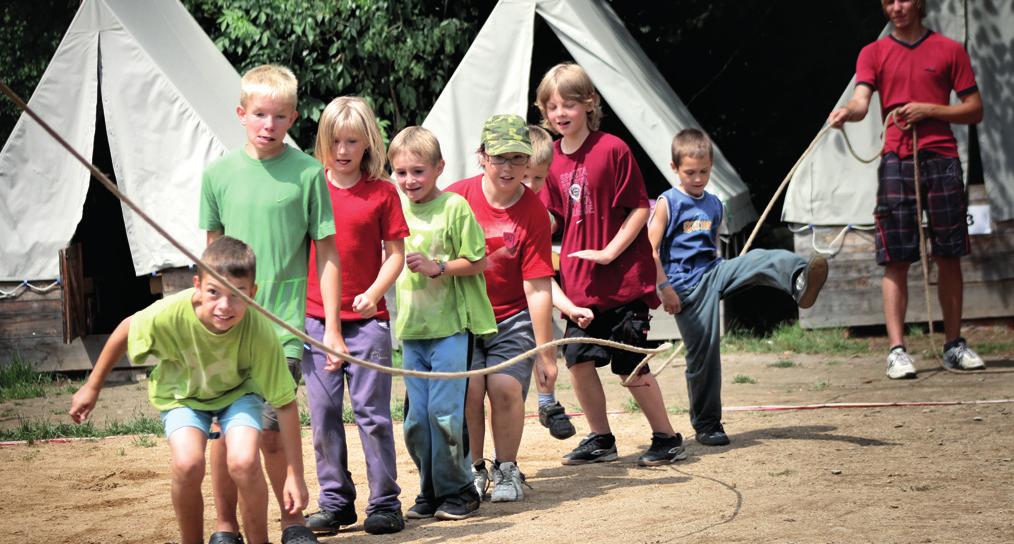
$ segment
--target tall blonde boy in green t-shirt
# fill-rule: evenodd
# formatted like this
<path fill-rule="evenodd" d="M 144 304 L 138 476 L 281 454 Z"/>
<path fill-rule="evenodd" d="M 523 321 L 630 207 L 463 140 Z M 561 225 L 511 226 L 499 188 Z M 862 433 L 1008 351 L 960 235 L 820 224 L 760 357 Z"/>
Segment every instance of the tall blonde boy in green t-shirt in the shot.
<path fill-rule="evenodd" d="M 228 469 L 242 496 L 244 527 L 249 543 L 267 542 L 267 488 L 261 467 L 258 449 L 263 396 L 277 411 L 281 429 L 280 438 L 288 468 L 282 492 L 284 511 L 298 514 L 307 504 L 308 494 L 303 475 L 299 422 L 293 380 L 287 369 L 282 349 L 269 321 L 255 312 L 247 312 L 247 305 L 215 278 L 202 272 L 194 277 L 194 288 L 174 294 L 123 320 L 110 336 L 86 384 L 73 396 L 69 413 L 77 424 L 86 420 L 95 406 L 106 378 L 125 352 L 136 365 L 151 359 L 158 361 L 149 380 L 149 400 L 160 412 L 172 455 L 172 497 L 183 544 L 203 544 L 203 500 L 201 489 L 205 465 L 204 453 L 212 420 L 217 417 L 223 429 L 225 442 L 229 443 Z M 248 296 L 255 296 L 255 257 L 248 245 L 230 237 L 221 237 L 205 250 L 202 260 Z"/>
<path fill-rule="evenodd" d="M 309 239 L 317 241 L 317 266 L 325 315 L 324 343 L 333 349 L 348 353 L 340 332 L 340 271 L 338 254 L 333 238 L 335 227 L 330 199 L 321 162 L 284 143 L 286 132 L 296 120 L 297 80 L 289 69 L 275 65 L 264 65 L 252 69 L 242 76 L 240 99 L 236 112 L 246 132 L 247 143 L 209 165 L 204 172 L 200 208 L 200 227 L 207 231 L 208 242 L 224 234 L 238 238 L 251 245 L 259 260 L 257 283 L 259 287 L 257 301 L 296 329 L 304 328 Z M 210 544 L 236 544 L 240 543 L 236 513 L 236 491 L 228 476 L 224 462 L 224 445 L 218 440 L 211 447 L 212 478 L 220 537 Z M 285 459 L 277 438 L 277 419 L 269 406 L 265 408 L 261 445 L 269 478 L 280 503 L 281 485 L 285 476 Z M 305 525 L 304 516 L 288 514 L 282 509 L 283 542 L 318 542 Z M 303 342 L 279 327 L 276 331 L 280 338 L 295 382 L 299 382 Z M 329 355 L 329 362 L 336 365 L 337 359 Z"/>

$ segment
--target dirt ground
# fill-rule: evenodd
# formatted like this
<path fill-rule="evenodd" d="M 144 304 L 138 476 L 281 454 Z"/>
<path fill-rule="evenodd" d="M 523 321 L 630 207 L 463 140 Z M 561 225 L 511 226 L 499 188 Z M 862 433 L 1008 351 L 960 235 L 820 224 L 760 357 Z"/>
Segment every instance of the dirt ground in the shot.
<path fill-rule="evenodd" d="M 724 423 L 733 441 L 729 447 L 707 448 L 689 440 L 689 459 L 663 468 L 639 468 L 635 460 L 651 439 L 648 427 L 614 377 L 603 374 L 621 459 L 617 462 L 580 467 L 563 467 L 558 460 L 579 440 L 554 441 L 535 419 L 527 420 L 519 463 L 531 486 L 523 503 L 483 504 L 479 516 L 460 522 L 413 521 L 399 534 L 379 538 L 364 533 L 361 523 L 368 493 L 357 433 L 350 429 L 351 472 L 358 479 L 360 524 L 322 542 L 529 542 L 914 542 L 1014 542 L 1014 404 L 838 409 L 776 412 L 726 411 Z M 107 542 L 172 542 L 178 536 L 169 494 L 168 449 L 163 438 L 119 437 L 101 440 L 0 448 L 0 542 L 92 543 Z M 922 369 L 917 380 L 889 381 L 884 375 L 882 350 L 877 348 L 859 357 L 743 354 L 726 355 L 723 370 L 723 398 L 726 409 L 744 405 L 843 402 L 973 401 L 1014 398 L 1014 373 L 955 375 L 934 368 L 934 361 L 924 356 L 916 364 Z M 95 420 L 126 419 L 137 410 L 148 410 L 143 384 L 128 383 L 105 390 Z M 676 429 L 690 435 L 682 369 L 665 369 L 660 381 Z M 63 417 L 69 395 L 2 405 L 0 411 Z M 418 475 L 399 439 L 399 478 L 406 510 L 418 491 Z M 310 434 L 304 431 L 304 455 L 313 512 L 317 490 Z M 1014 352 L 986 356 L 990 369 L 1014 369 Z M 568 408 L 579 409 L 564 371 L 559 396 Z M 206 531 L 213 530 L 210 485 L 205 481 Z M 1010 339 L 1009 328 L 980 334 Z M 749 376 L 757 383 L 731 383 L 737 374 Z M 584 419 L 577 416 L 578 433 L 588 432 Z M 272 521 L 271 537 L 280 542 L 278 526 Z M 788 359 L 797 364 L 787 368 L 772 365 Z M 534 394 L 528 400 L 529 413 L 536 411 Z M 277 507 L 272 503 L 271 520 L 277 520 Z"/>

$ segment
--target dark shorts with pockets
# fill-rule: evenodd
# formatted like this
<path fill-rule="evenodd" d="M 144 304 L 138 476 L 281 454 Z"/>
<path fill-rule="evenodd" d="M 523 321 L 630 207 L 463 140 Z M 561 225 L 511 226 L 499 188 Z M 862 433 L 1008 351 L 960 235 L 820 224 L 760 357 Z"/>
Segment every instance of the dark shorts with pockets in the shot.
<path fill-rule="evenodd" d="M 589 337 L 609 340 L 639 347 L 647 347 L 647 335 L 650 327 L 649 322 L 650 318 L 648 306 L 643 300 L 638 300 L 607 310 L 592 309 L 595 317 L 587 329 L 581 329 L 574 321 L 566 320 L 565 338 L 578 338 Z M 645 356 L 641 354 L 594 344 L 570 344 L 563 347 L 564 357 L 568 368 L 580 363 L 593 362 L 598 367 L 610 365 L 613 373 L 619 375 L 629 375 Z M 646 364 L 641 373 L 650 372 Z"/>
<path fill-rule="evenodd" d="M 264 402 L 262 414 L 262 426 L 264 431 L 271 431 L 278 432 L 280 429 L 275 408 L 271 406 L 268 402 Z M 299 383 L 302 377 L 301 360 L 294 358 L 287 358 L 287 362 L 290 373 L 293 377 L 298 391 Z"/>

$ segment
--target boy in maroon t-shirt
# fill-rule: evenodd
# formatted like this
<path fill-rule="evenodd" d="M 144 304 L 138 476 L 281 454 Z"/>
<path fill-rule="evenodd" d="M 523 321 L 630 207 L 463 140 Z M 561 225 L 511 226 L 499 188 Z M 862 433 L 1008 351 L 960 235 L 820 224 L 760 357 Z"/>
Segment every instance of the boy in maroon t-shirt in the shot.
<path fill-rule="evenodd" d="M 883 10 L 894 26 L 890 34 L 864 47 L 857 60 L 855 92 L 845 107 L 832 111 L 827 122 L 835 127 L 865 118 L 873 92 L 878 90 L 884 116 L 894 111 L 896 122 L 887 126 L 882 159 L 878 173 L 878 193 L 875 211 L 877 263 L 885 266 L 882 288 L 886 327 L 892 348 L 887 358 L 887 376 L 892 379 L 916 377 L 916 369 L 904 346 L 904 327 L 908 298 L 908 271 L 911 263 L 920 260 L 919 233 L 920 218 L 916 217 L 912 128 L 918 132 L 920 185 L 923 206 L 928 215 L 932 254 L 939 272 L 938 293 L 944 320 L 945 344 L 944 362 L 948 367 L 965 370 L 983 369 L 985 364 L 960 335 L 963 289 L 960 258 L 970 252 L 966 218 L 967 208 L 962 171 L 950 123 L 975 124 L 982 120 L 982 102 L 967 53 L 960 44 L 926 28 L 921 20 L 925 15 L 925 0 L 882 0 Z M 959 104 L 950 105 L 951 90 L 959 96 Z"/>
<path fill-rule="evenodd" d="M 644 347 L 649 326 L 649 307 L 658 307 L 652 251 L 645 231 L 649 204 L 641 173 L 628 147 L 620 139 L 597 130 L 601 114 L 600 100 L 586 72 L 577 64 L 567 63 L 550 68 L 538 87 L 536 104 L 548 129 L 563 136 L 554 146 L 554 158 L 541 197 L 562 231 L 561 272 L 562 289 L 575 305 L 592 309 L 595 315 L 586 329 L 568 320 L 565 336 L 569 338 L 591 337 L 612 340 Z M 617 451 L 606 413 L 605 395 L 596 367 L 610 365 L 613 372 L 626 379 L 643 356 L 592 344 L 565 345 L 564 356 L 591 432 L 562 462 L 569 465 L 616 460 Z M 656 379 L 647 370 L 631 384 L 630 390 L 653 430 L 651 446 L 639 459 L 639 465 L 665 464 L 686 458 L 681 435 L 673 432 Z"/>

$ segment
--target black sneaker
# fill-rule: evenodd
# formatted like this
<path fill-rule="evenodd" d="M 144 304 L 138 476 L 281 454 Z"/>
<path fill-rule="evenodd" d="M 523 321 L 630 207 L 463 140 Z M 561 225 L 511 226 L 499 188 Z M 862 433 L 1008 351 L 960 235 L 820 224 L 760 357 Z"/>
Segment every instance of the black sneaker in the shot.
<path fill-rule="evenodd" d="M 722 428 L 716 430 L 701 432 L 697 432 L 696 439 L 700 444 L 707 446 L 722 446 L 727 445 L 731 442 L 729 438 Z"/>
<path fill-rule="evenodd" d="M 337 511 L 322 509 L 315 513 L 306 516 L 306 527 L 310 529 L 313 533 L 332 535 L 337 534 L 343 526 L 349 526 L 355 524 L 358 518 L 353 506 L 350 504 L 341 510 Z"/>
<path fill-rule="evenodd" d="M 549 428 L 550 435 L 557 439 L 562 440 L 575 436 L 576 430 L 569 417 L 565 412 L 564 407 L 558 402 L 551 405 L 547 404 L 539 407 L 539 420 L 543 427 Z"/>
<path fill-rule="evenodd" d="M 434 517 L 440 520 L 460 520 L 465 519 L 473 515 L 478 511 L 480 504 L 480 498 L 471 483 L 466 490 L 458 494 L 447 497 L 434 513 Z"/>
<path fill-rule="evenodd" d="M 813 306 L 821 289 L 825 283 L 828 273 L 828 262 L 823 256 L 817 255 L 810 259 L 807 265 L 797 276 L 794 283 L 794 297 L 799 307 L 805 309 Z"/>
<path fill-rule="evenodd" d="M 416 497 L 416 502 L 408 511 L 405 516 L 407 519 L 425 519 L 432 518 L 441 503 L 438 499 L 421 494 Z"/>
<path fill-rule="evenodd" d="M 282 532 L 281 544 L 318 544 L 318 541 L 313 531 L 302 525 L 294 525 L 285 528 Z"/>
<path fill-rule="evenodd" d="M 244 542 L 242 535 L 240 533 L 236 533 L 224 531 L 219 531 L 212 533 L 207 544 L 243 544 Z"/>
<path fill-rule="evenodd" d="M 615 438 L 612 434 L 604 435 L 599 435 L 591 432 L 587 437 L 582 440 L 577 448 L 564 456 L 562 463 L 565 465 L 578 465 L 592 463 L 613 461 L 618 458 L 617 451 L 615 444 Z"/>
<path fill-rule="evenodd" d="M 638 460 L 639 466 L 655 466 L 672 463 L 687 458 L 687 454 L 683 446 L 683 437 L 678 433 L 673 436 L 667 436 L 661 433 L 653 433 L 650 447 Z"/>
<path fill-rule="evenodd" d="M 382 511 L 374 512 L 368 515 L 364 523 L 364 530 L 370 534 L 386 534 L 397 533 L 404 529 L 405 523 L 401 511 Z"/>

